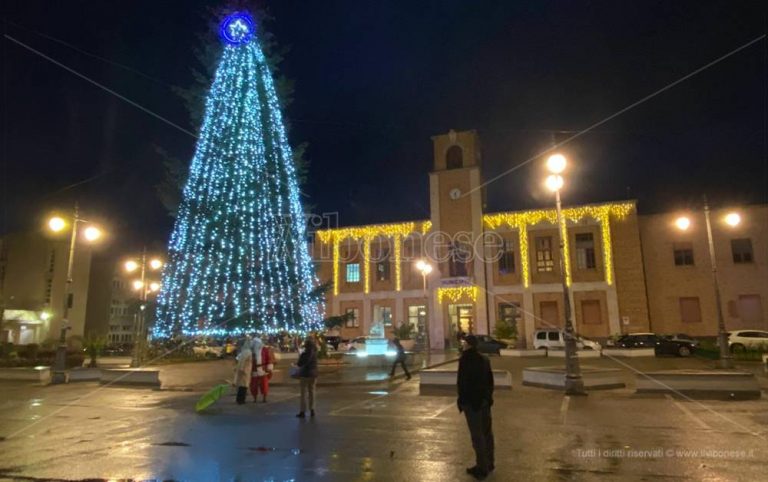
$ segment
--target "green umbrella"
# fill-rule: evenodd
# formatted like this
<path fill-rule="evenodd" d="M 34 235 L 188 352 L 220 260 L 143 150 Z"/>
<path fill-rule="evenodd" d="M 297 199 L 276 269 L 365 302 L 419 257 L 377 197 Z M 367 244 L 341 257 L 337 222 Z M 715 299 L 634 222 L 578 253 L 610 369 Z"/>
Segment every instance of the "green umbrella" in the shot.
<path fill-rule="evenodd" d="M 195 408 L 197 412 L 201 412 L 216 402 L 220 398 L 224 395 L 230 385 L 225 384 L 221 384 L 216 386 L 203 395 L 197 402 Z"/>

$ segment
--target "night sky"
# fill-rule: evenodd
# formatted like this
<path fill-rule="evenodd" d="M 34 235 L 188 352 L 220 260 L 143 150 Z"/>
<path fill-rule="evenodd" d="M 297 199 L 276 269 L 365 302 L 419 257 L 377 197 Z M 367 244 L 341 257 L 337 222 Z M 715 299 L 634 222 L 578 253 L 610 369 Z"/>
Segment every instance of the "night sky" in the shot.
<path fill-rule="evenodd" d="M 307 142 L 310 166 L 305 201 L 317 212 L 339 212 L 340 225 L 424 219 L 429 215 L 427 174 L 432 164 L 431 136 L 453 130 L 476 129 L 482 138 L 485 178 L 493 177 L 549 147 L 554 132 L 560 141 L 766 33 L 768 3 L 761 1 L 670 2 L 426 1 L 316 1 L 282 0 L 263 3 L 275 19 L 266 26 L 289 51 L 281 69 L 295 84 L 294 101 L 286 113 L 292 124 L 291 143 Z M 154 186 L 163 178 L 161 150 L 189 162 L 195 139 L 4 38 L 0 42 L 2 69 L 1 233 L 38 228 L 47 211 L 69 207 L 78 199 L 85 216 L 102 222 L 123 246 L 165 242 L 173 223 L 156 196 Z M 768 181 L 766 130 L 768 78 L 768 42 L 764 39 L 571 142 L 561 150 L 573 161 L 563 198 L 566 204 L 634 198 L 643 212 L 694 206 L 706 192 L 714 205 L 766 202 Z M 208 31 L 205 7 L 213 2 L 95 1 L 4 1 L 2 31 L 189 130 L 196 131 L 181 100 L 170 87 L 190 85 L 197 36 Z M 541 160 L 506 176 L 488 186 L 488 211 L 524 209 L 552 202 L 540 191 Z M 220 41 L 212 31 L 209 42 Z"/>

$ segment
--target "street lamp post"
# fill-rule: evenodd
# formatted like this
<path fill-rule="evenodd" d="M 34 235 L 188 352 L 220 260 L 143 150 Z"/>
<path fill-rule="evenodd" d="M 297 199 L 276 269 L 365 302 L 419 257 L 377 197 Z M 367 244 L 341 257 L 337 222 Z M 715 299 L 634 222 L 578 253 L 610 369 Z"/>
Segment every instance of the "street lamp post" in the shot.
<path fill-rule="evenodd" d="M 139 292 L 139 310 L 134 319 L 134 342 L 131 367 L 140 367 L 142 363 L 143 353 L 143 346 L 145 339 L 145 314 L 148 296 L 149 293 L 159 290 L 159 284 L 156 282 L 147 282 L 146 275 L 147 269 L 155 271 L 160 269 L 163 265 L 162 261 L 156 258 L 147 261 L 146 247 L 144 247 L 142 253 L 139 264 L 134 260 L 130 260 L 125 263 L 125 270 L 130 273 L 140 268 L 140 279 L 133 281 L 133 288 Z"/>
<path fill-rule="evenodd" d="M 69 311 L 73 304 L 73 295 L 72 291 L 73 277 L 73 266 L 78 230 L 78 223 L 82 223 L 86 221 L 79 217 L 79 209 L 77 204 L 75 204 L 71 225 L 70 242 L 67 267 L 65 290 L 65 300 L 61 322 L 60 335 L 54 363 L 54 369 L 51 382 L 55 384 L 64 383 L 67 381 L 66 370 L 66 331 L 71 328 L 69 325 Z M 62 217 L 52 217 L 48 223 L 49 228 L 55 232 L 61 231 L 67 227 L 67 223 Z M 92 242 L 97 240 L 101 236 L 101 232 L 96 226 L 88 226 L 83 233 L 86 240 Z"/>
<path fill-rule="evenodd" d="M 716 260 L 710 214 L 710 209 L 705 196 L 704 201 L 704 212 L 709 254 L 711 265 L 718 323 L 719 359 L 717 364 L 718 368 L 730 369 L 734 368 L 733 358 L 728 346 L 728 338 L 725 326 L 717 270 Z M 742 218 L 736 213 L 730 213 L 725 217 L 725 222 L 732 227 L 738 226 Z M 691 223 L 689 219 L 685 217 L 681 217 L 676 220 L 676 226 L 683 231 L 687 230 Z"/>
<path fill-rule="evenodd" d="M 431 316 L 431 311 L 429 307 L 429 299 L 427 289 L 427 277 L 433 270 L 432 266 L 424 260 L 418 260 L 415 267 L 421 272 L 423 283 L 423 295 L 427 304 L 427 310 L 425 322 L 426 353 L 427 355 L 426 365 L 428 366 L 430 362 L 431 349 L 430 338 L 430 325 L 429 320 Z"/>
<path fill-rule="evenodd" d="M 566 370 L 565 393 L 569 395 L 585 395 L 583 380 L 581 376 L 580 365 L 578 360 L 576 342 L 573 324 L 570 297 L 570 292 L 566 276 L 565 252 L 564 248 L 567 232 L 562 215 L 560 191 L 565 181 L 560 174 L 566 169 L 566 158 L 560 154 L 554 154 L 546 161 L 547 169 L 551 173 L 547 178 L 545 183 L 548 189 L 555 193 L 556 205 L 556 218 L 558 229 L 560 264 L 562 282 L 565 320 L 565 366 Z"/>

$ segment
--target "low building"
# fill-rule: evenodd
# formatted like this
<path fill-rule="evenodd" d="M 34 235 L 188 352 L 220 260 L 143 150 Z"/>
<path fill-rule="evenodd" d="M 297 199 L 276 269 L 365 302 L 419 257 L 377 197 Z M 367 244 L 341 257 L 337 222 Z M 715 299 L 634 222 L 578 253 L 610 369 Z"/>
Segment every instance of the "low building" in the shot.
<path fill-rule="evenodd" d="M 431 218 L 400 223 L 325 229 L 316 232 L 312 250 L 321 280 L 333 282 L 327 305 L 328 315 L 352 314 L 341 330 L 343 338 L 365 335 L 376 322 L 392 328 L 406 322 L 412 325 L 419 339 L 438 349 L 455 345 L 458 333 L 492 334 L 501 317 L 515 325 L 520 338 L 530 347 L 535 329 L 564 326 L 563 288 L 555 209 L 485 213 L 479 139 L 474 131 L 452 132 L 434 137 L 434 169 L 429 175 Z M 669 265 L 674 256 L 671 246 L 680 235 L 663 226 L 671 215 L 638 216 L 636 202 L 631 200 L 563 208 L 567 234 L 564 246 L 566 281 L 572 294 L 570 307 L 577 332 L 597 340 L 622 333 L 644 331 L 681 332 L 714 337 L 718 328 L 709 302 L 701 307 L 709 314 L 681 322 L 680 313 L 694 311 L 692 298 L 711 299 L 715 289 L 704 273 L 707 265 L 699 263 L 686 273 Z M 766 295 L 766 219 L 764 206 L 746 209 L 745 216 L 753 220 L 740 228 L 749 234 L 753 255 L 748 268 L 741 261 L 722 274 L 722 283 L 728 287 L 723 299 L 739 313 L 739 323 L 765 328 L 767 316 L 761 301 Z M 745 241 L 729 241 L 716 229 L 718 256 L 731 262 L 731 250 L 745 251 Z M 423 276 L 416 263 L 426 260 L 433 272 Z M 668 276 L 679 284 L 674 293 L 666 290 Z M 701 229 L 688 232 L 689 243 Z M 696 252 L 703 252 L 698 237 Z"/>
<path fill-rule="evenodd" d="M 66 236 L 54 237 L 40 232 L 13 233 L 3 236 L 0 251 L 0 294 L 4 313 L 0 340 L 17 344 L 42 343 L 54 343 L 59 339 L 65 304 L 69 303 L 67 339 L 74 343 L 80 343 L 84 334 L 86 305 L 88 298 L 91 249 L 87 246 L 78 247 L 73 258 L 71 295 L 67 298 L 67 270 L 69 259 L 69 241 Z"/>
<path fill-rule="evenodd" d="M 685 333 L 695 336 L 712 336 L 717 334 L 718 320 L 711 260 L 704 212 L 675 212 L 641 216 L 640 227 L 652 330 L 671 333 Z M 736 210 L 726 209 L 712 210 L 711 217 L 712 236 L 722 308 L 726 329 L 768 329 L 768 231 L 768 205 L 743 206 Z M 682 217 L 688 220 L 686 229 L 681 229 L 676 221 Z M 726 220 L 728 214 L 738 212 L 738 217 L 729 224 Z"/>

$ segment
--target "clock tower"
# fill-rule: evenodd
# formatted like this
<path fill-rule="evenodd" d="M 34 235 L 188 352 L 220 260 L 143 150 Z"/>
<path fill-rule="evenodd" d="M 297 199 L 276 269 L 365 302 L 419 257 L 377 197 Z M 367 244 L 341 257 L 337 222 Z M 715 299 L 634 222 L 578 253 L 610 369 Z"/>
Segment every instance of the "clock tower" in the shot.
<path fill-rule="evenodd" d="M 427 241 L 427 250 L 436 269 L 430 280 L 430 291 L 433 295 L 432 304 L 432 346 L 437 347 L 439 340 L 446 340 L 451 344 L 455 343 L 456 333 L 460 330 L 466 333 L 488 334 L 488 324 L 486 282 L 486 267 L 483 261 L 483 213 L 485 194 L 480 166 L 481 162 L 479 138 L 475 130 L 458 132 L 451 130 L 446 134 L 432 136 L 434 151 L 434 169 L 430 174 L 430 206 L 432 229 Z"/>

